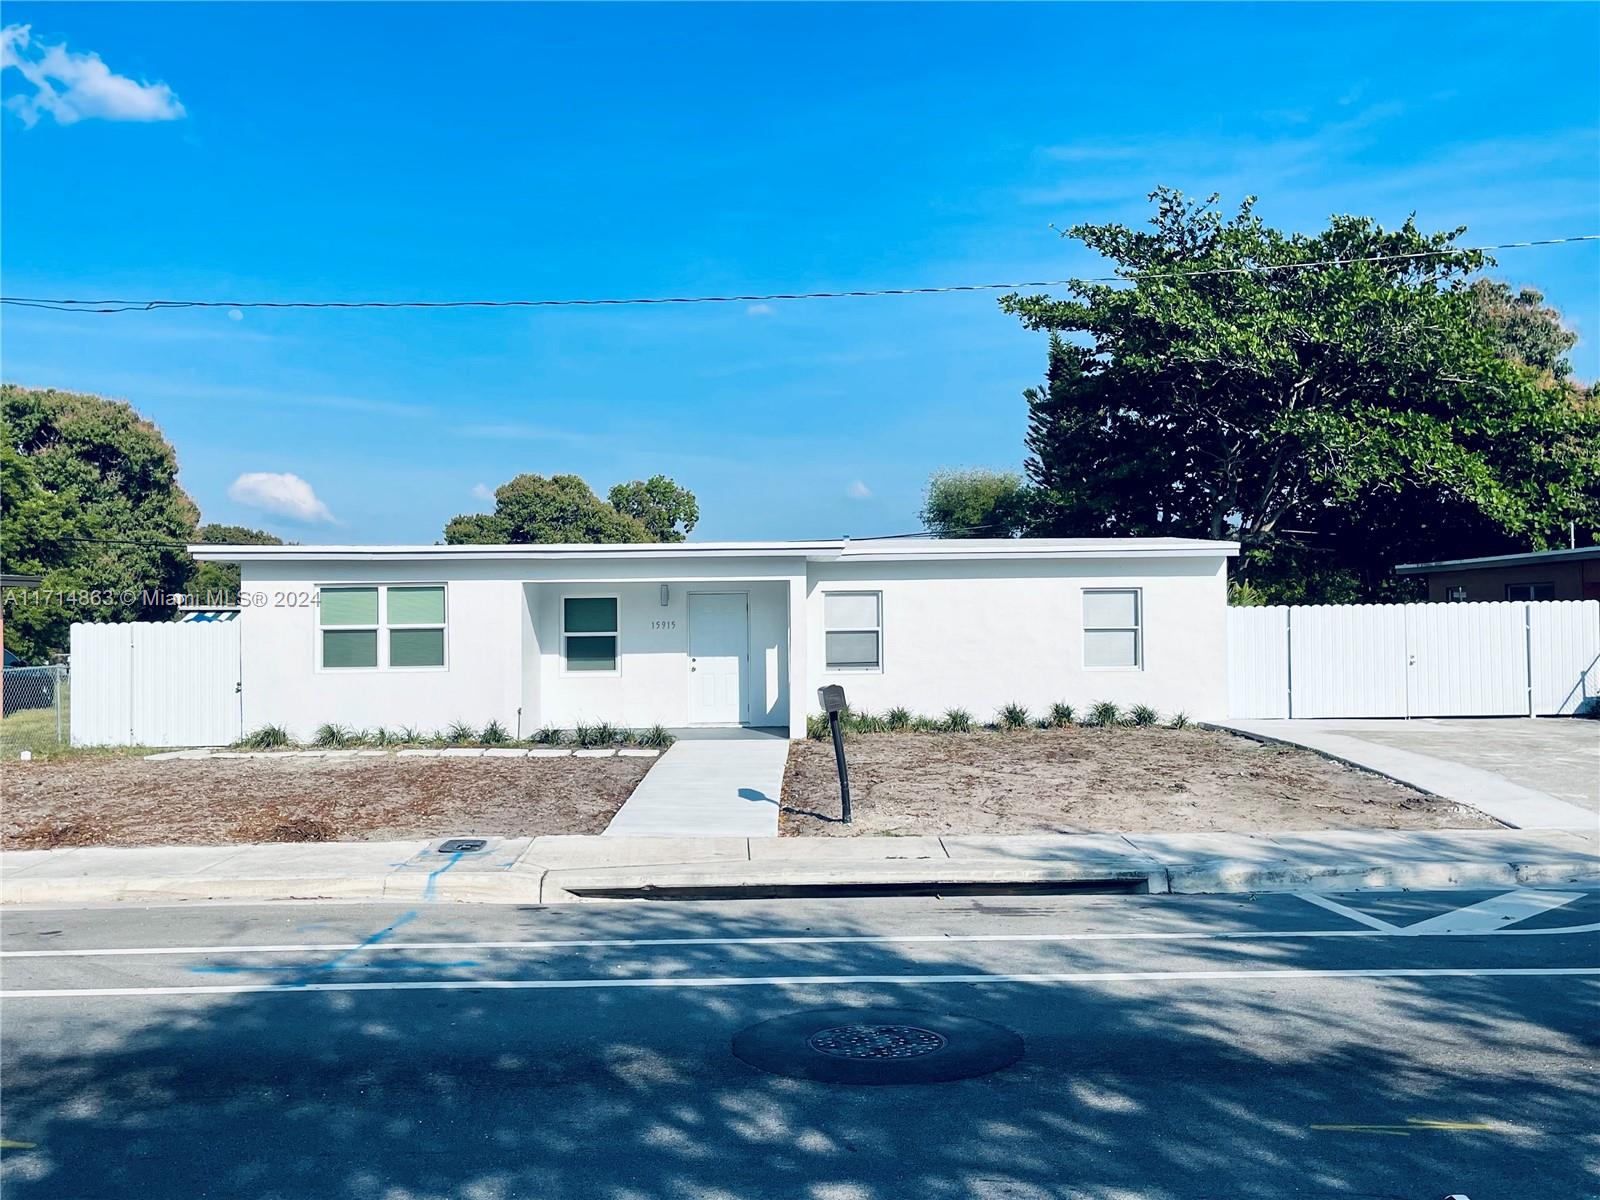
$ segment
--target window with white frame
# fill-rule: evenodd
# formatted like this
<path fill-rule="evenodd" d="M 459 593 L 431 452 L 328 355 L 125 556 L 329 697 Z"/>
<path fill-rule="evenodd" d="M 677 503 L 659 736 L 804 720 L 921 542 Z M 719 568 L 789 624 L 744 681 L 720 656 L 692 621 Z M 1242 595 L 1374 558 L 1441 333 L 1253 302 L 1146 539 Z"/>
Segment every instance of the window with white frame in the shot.
<path fill-rule="evenodd" d="M 832 592 L 824 594 L 825 644 L 825 661 L 827 670 L 860 671 L 882 670 L 882 631 L 881 592 L 868 592 Z"/>
<path fill-rule="evenodd" d="M 327 586 L 319 588 L 320 662 L 323 670 L 444 668 L 445 664 L 445 587 L 430 585 L 387 585 Z"/>
<path fill-rule="evenodd" d="M 616 673 L 619 669 L 619 625 L 618 600 L 615 596 L 563 597 L 562 606 L 563 670 L 573 673 Z"/>
<path fill-rule="evenodd" d="M 1136 669 L 1142 667 L 1142 598 L 1140 589 L 1087 589 L 1083 594 L 1084 667 L 1092 669 Z"/>

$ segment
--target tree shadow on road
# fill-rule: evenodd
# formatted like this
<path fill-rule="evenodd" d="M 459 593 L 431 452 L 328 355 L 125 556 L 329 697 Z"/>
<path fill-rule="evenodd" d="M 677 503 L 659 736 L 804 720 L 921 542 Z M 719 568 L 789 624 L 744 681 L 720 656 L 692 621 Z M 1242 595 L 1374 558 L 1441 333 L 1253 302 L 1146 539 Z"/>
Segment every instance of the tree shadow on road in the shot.
<path fill-rule="evenodd" d="M 1483 1200 L 1474 1180 L 1525 1179 L 1525 1195 L 1592 1195 L 1594 1183 L 1573 1144 L 1596 1129 L 1596 1089 L 1572 1087 L 1573 1056 L 1594 1054 L 1595 990 L 1589 979 L 1389 978 L 1354 986 L 1283 979 L 1205 985 L 1193 980 L 946 984 L 906 982 L 566 990 L 352 991 L 73 1001 L 68 1015 L 22 1000 L 8 1013 L 7 1136 L 38 1143 L 6 1163 L 6 1199 L 535 1200 L 802 1196 L 819 1200 L 1093 1197 L 1148 1200 L 1276 1200 L 1287 1195 L 1432 1197 L 1459 1191 Z M 806 1083 L 757 1072 L 729 1051 L 738 1029 L 804 1008 L 875 1004 L 976 1016 L 1017 1030 L 1028 1046 L 1020 1063 L 996 1074 L 952 1083 L 877 1088 Z M 969 944 L 825 943 L 793 946 L 668 946 L 650 952 L 648 973 L 684 978 L 982 973 Z M 613 978 L 640 974 L 609 949 L 573 948 L 408 959 L 400 952 L 336 965 L 236 957 L 239 973 L 193 974 L 195 983 L 278 980 Z M 1310 965 L 1308 941 L 1167 944 L 1131 959 L 1126 944 L 1052 944 L 1008 949 L 1004 971 L 1277 970 Z M 651 927 L 687 937 L 742 938 L 786 932 L 779 906 L 651 910 Z M 1407 966 L 1405 945 L 1357 938 L 1319 951 L 1319 965 Z M 586 913 L 582 937 L 639 937 L 636 907 Z M 561 912 L 528 910 L 525 937 L 573 936 Z M 859 902 L 811 933 L 868 933 Z M 999 915 L 1027 904 L 927 901 Z M 1491 1129 L 1405 1128 L 1415 1118 Z M 1485 957 L 1462 938 L 1459 961 Z"/>

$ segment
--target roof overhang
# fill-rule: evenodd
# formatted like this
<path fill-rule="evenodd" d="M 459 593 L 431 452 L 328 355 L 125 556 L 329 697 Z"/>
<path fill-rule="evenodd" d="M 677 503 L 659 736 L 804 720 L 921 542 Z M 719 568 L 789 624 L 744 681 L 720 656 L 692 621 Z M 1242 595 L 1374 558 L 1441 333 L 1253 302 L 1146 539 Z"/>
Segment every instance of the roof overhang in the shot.
<path fill-rule="evenodd" d="M 1396 565 L 1393 569 L 1395 574 L 1425 574 L 1447 571 L 1537 565 L 1593 559 L 1600 559 L 1600 545 L 1577 548 L 1504 555 Z"/>
<path fill-rule="evenodd" d="M 347 562 L 592 561 L 644 561 L 746 558 L 785 558 L 812 561 L 990 561 L 1013 560 L 1232 557 L 1238 555 L 1238 542 L 1171 538 L 1096 539 L 889 539 L 767 542 L 730 542 L 623 544 L 419 545 L 191 545 L 188 552 L 198 561 L 245 562 Z"/>

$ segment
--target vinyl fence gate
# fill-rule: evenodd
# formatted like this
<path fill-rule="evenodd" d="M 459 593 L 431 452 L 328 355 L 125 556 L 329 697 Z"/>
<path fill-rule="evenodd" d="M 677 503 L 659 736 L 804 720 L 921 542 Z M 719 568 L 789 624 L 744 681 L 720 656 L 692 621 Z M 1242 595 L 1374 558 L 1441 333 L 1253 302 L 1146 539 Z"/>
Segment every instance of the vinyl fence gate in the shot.
<path fill-rule="evenodd" d="M 1568 715 L 1600 706 L 1600 600 L 1576 601 L 1238 607 L 1228 609 L 1229 713 L 1234 718 L 1317 718 Z"/>
<path fill-rule="evenodd" d="M 242 736 L 239 622 L 136 622 L 113 624 L 74 623 L 70 631 L 72 694 L 70 724 L 72 745 L 213 746 L 232 744 Z"/>

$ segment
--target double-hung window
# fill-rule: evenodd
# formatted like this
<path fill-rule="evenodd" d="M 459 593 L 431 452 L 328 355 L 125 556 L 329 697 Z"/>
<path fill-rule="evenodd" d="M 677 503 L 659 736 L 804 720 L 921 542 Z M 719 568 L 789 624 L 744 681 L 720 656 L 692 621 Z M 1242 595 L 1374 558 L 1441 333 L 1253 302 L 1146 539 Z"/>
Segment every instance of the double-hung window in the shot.
<path fill-rule="evenodd" d="M 1084 667 L 1092 669 L 1137 669 L 1143 666 L 1142 639 L 1142 599 L 1140 589 L 1090 589 L 1083 592 L 1083 617 Z"/>
<path fill-rule="evenodd" d="M 364 585 L 360 586 L 327 586 L 319 589 L 320 663 L 323 670 L 434 668 L 445 667 L 445 589 L 443 585 Z"/>
<path fill-rule="evenodd" d="M 564 670 L 569 673 L 587 673 L 616 674 L 619 669 L 619 618 L 617 597 L 591 597 L 571 596 L 562 599 L 562 633 Z"/>
<path fill-rule="evenodd" d="M 882 669 L 882 627 L 881 592 L 832 592 L 824 594 L 825 644 L 826 669 L 832 671 L 874 671 Z"/>

